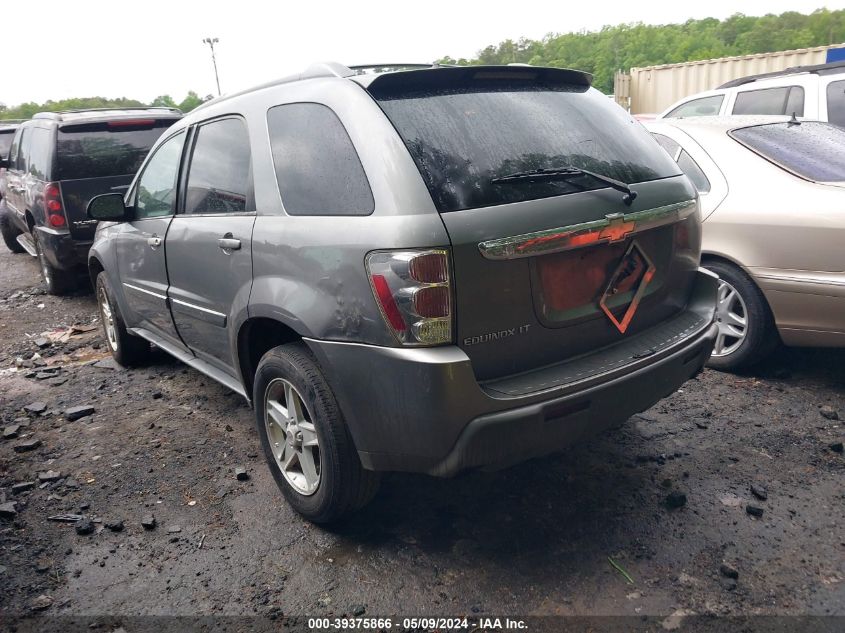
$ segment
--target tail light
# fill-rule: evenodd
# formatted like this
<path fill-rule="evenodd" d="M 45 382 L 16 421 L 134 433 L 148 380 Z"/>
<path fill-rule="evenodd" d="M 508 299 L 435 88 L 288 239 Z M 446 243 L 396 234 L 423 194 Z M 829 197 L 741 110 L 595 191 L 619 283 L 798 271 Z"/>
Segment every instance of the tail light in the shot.
<path fill-rule="evenodd" d="M 55 228 L 61 228 L 66 226 L 67 222 L 63 208 L 60 190 L 57 183 L 47 183 L 44 189 L 44 207 L 48 225 Z"/>
<path fill-rule="evenodd" d="M 405 251 L 382 251 L 370 253 L 365 260 L 373 292 L 384 319 L 400 343 L 409 346 L 446 344 L 452 342 L 452 324 L 451 291 L 447 250 L 409 250 Z"/>

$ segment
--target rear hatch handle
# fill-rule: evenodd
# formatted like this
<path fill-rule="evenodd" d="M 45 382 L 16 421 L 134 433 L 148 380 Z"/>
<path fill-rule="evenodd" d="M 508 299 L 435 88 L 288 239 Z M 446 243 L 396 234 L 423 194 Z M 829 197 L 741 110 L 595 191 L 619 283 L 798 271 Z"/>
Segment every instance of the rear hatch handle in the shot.
<path fill-rule="evenodd" d="M 658 227 L 680 222 L 696 212 L 697 202 L 694 198 L 680 202 L 626 214 L 619 213 L 609 214 L 598 220 L 481 242 L 478 247 L 483 257 L 490 260 L 509 260 L 560 252 L 590 246 L 601 243 L 610 243 L 622 241 L 632 235 Z"/>

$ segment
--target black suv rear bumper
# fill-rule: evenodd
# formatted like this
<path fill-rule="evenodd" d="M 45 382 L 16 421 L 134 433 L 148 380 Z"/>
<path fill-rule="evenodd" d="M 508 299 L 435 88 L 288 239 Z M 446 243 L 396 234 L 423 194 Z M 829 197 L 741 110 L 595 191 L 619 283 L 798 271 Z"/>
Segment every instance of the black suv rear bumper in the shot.
<path fill-rule="evenodd" d="M 92 242 L 91 240 L 76 240 L 67 232 L 54 231 L 40 226 L 35 228 L 38 233 L 37 238 L 40 242 L 43 253 L 51 265 L 62 270 L 74 270 L 87 267 L 87 258 Z"/>
<path fill-rule="evenodd" d="M 711 353 L 717 330 L 713 320 L 717 280 L 710 272 L 701 271 L 685 312 L 632 338 L 625 346 L 615 346 L 579 359 L 512 378 L 481 384 L 476 381 L 468 356 L 458 347 L 404 349 L 312 340 L 307 341 L 325 370 L 345 417 L 363 465 L 368 469 L 409 471 L 448 476 L 476 467 L 503 467 L 559 450 L 578 440 L 617 425 L 675 391 L 682 383 L 699 373 Z M 533 383 L 533 391 L 523 388 Z"/>

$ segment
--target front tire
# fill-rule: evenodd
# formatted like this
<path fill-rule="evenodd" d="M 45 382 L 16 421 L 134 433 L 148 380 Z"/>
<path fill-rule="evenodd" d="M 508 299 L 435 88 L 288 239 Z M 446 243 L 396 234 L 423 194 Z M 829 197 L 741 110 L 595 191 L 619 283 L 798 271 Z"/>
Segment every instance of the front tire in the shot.
<path fill-rule="evenodd" d="M 5 244 L 12 253 L 24 253 L 24 248 L 17 242 L 17 238 L 22 232 L 13 225 L 8 215 L 9 213 L 4 204 L 0 211 L 0 233 Z"/>
<path fill-rule="evenodd" d="M 720 280 L 717 295 L 716 318 L 719 331 L 713 353 L 707 365 L 716 370 L 733 371 L 747 368 L 761 361 L 776 347 L 778 339 L 775 332 L 774 321 L 766 299 L 758 287 L 744 271 L 734 265 L 724 262 L 709 262 L 704 266 L 720 276 Z"/>
<path fill-rule="evenodd" d="M 146 340 L 130 334 L 127 330 L 121 313 L 115 301 L 105 272 L 100 272 L 96 279 L 95 289 L 100 317 L 103 328 L 103 334 L 112 356 L 120 365 L 130 367 L 140 365 L 148 358 L 150 351 L 150 345 Z"/>
<path fill-rule="evenodd" d="M 256 373 L 253 393 L 258 430 L 264 452 L 274 478 L 289 504 L 302 516 L 315 523 L 329 523 L 367 504 L 377 492 L 379 475 L 363 469 L 335 397 L 309 350 L 299 342 L 275 347 L 262 357 Z"/>
<path fill-rule="evenodd" d="M 65 295 L 72 291 L 76 288 L 76 278 L 73 272 L 59 269 L 52 265 L 46 257 L 35 229 L 32 229 L 32 235 L 35 245 L 38 259 L 43 277 L 49 294 L 58 296 Z"/>

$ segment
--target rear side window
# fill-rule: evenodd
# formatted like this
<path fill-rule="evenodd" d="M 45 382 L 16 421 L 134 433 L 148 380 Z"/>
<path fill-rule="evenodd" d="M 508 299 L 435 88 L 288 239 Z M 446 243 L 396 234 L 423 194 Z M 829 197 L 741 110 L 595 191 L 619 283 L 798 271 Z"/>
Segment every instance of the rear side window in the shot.
<path fill-rule="evenodd" d="M 708 193 L 711 188 L 710 183 L 705 174 L 696 161 L 683 149 L 677 159 L 678 165 L 693 184 L 699 193 Z"/>
<path fill-rule="evenodd" d="M 27 172 L 35 178 L 43 180 L 48 179 L 51 171 L 52 147 L 52 142 L 53 136 L 51 130 L 42 128 L 32 128 L 29 132 L 30 136 L 29 143 L 29 158 L 27 168 Z"/>
<path fill-rule="evenodd" d="M 63 126 L 58 132 L 57 153 L 57 180 L 70 180 L 135 174 L 152 146 L 162 134 L 174 121 L 168 120 L 138 119 L 133 121 L 119 120 L 105 122 Z"/>
<path fill-rule="evenodd" d="M 14 136 L 14 130 L 10 130 L 8 131 L 0 131 L 0 158 L 8 158 L 10 150 Z"/>
<path fill-rule="evenodd" d="M 678 168 L 641 125 L 637 124 L 617 105 L 596 90 L 581 85 L 528 83 L 515 80 L 484 79 L 450 87 L 406 90 L 400 85 L 386 90 L 370 90 L 403 139 L 423 178 L 439 211 L 446 212 L 532 200 L 607 187 L 600 181 L 588 176 L 549 180 L 496 181 L 504 176 L 542 169 L 581 168 L 628 183 L 635 183 L 678 175 Z"/>
<path fill-rule="evenodd" d="M 788 87 L 782 87 L 745 91 L 738 93 L 732 110 L 733 114 L 774 115 L 789 115 L 804 116 L 804 91 L 802 87 L 796 86 Z"/>
<path fill-rule="evenodd" d="M 713 116 L 718 115 L 725 95 L 715 95 L 689 101 L 675 108 L 664 116 L 667 118 L 679 118 L 699 116 Z"/>
<path fill-rule="evenodd" d="M 703 171 L 692 157 L 674 140 L 662 134 L 656 133 L 652 133 L 656 140 L 677 163 L 680 168 L 691 181 L 699 193 L 706 193 L 710 191 L 710 183 Z"/>
<path fill-rule="evenodd" d="M 189 171 L 185 204 L 185 213 L 229 213 L 253 211 L 250 143 L 245 122 L 237 117 L 206 123 L 198 128 Z"/>
<path fill-rule="evenodd" d="M 374 199 L 361 163 L 353 144 L 341 122 L 333 111 L 324 105 L 313 103 L 300 103 L 277 106 L 270 109 L 267 115 L 272 154 L 279 188 L 285 211 L 290 215 L 368 215 L 374 211 Z"/>
<path fill-rule="evenodd" d="M 834 124 L 845 127 L 845 79 L 828 84 L 826 92 L 827 99 L 828 121 Z"/>
<path fill-rule="evenodd" d="M 805 179 L 821 182 L 845 182 L 845 152 L 841 152 L 845 144 L 845 128 L 820 122 L 802 122 L 798 124 L 785 123 L 767 124 L 733 130 L 730 134 L 733 138 L 777 165 Z"/>
<path fill-rule="evenodd" d="M 672 139 L 662 134 L 657 133 L 653 133 L 654 138 L 673 159 L 676 160 L 681 149 L 680 145 Z"/>

